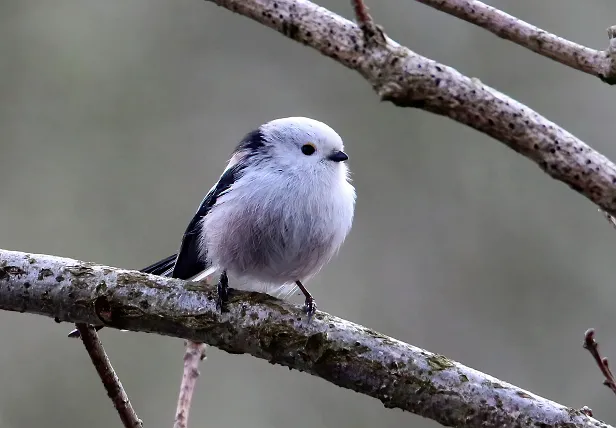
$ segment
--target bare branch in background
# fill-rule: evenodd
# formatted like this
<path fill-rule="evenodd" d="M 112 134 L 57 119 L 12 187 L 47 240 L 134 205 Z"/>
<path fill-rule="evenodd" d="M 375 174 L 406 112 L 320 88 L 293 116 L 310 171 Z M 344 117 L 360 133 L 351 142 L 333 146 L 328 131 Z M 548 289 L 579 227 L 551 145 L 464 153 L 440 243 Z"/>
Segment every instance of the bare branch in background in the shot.
<path fill-rule="evenodd" d="M 186 351 L 184 357 L 184 368 L 174 424 L 174 428 L 187 428 L 190 408 L 197 380 L 200 374 L 198 369 L 200 361 L 206 359 L 206 345 L 202 343 L 197 343 L 190 341 L 185 341 Z"/>
<path fill-rule="evenodd" d="M 235 291 L 228 304 L 229 311 L 222 314 L 216 309 L 216 286 L 157 276 L 51 256 L 0 250 L 0 309 L 49 316 L 61 322 L 103 324 L 114 328 L 155 333 L 208 344 L 234 354 L 244 353 L 319 377 L 341 387 L 379 399 L 386 407 L 406 410 L 448 426 L 482 428 L 513 426 L 520 428 L 609 427 L 577 410 L 563 406 L 444 357 L 402 342 L 346 320 L 318 311 L 308 323 L 302 309 L 262 293 Z"/>
<path fill-rule="evenodd" d="M 80 334 L 81 338 L 95 368 L 102 382 L 120 417 L 125 428 L 139 428 L 143 426 L 142 422 L 138 417 L 132 406 L 124 389 L 109 360 L 99 339 L 95 329 L 83 323 L 77 323 L 76 326 Z M 6 277 L 5 281 L 10 281 Z"/>
<path fill-rule="evenodd" d="M 508 40 L 543 56 L 580 71 L 597 77 L 609 84 L 616 84 L 616 57 L 614 53 L 614 46 L 616 42 L 613 27 L 607 29 L 609 42 L 608 49 L 604 51 L 592 49 L 565 39 L 541 29 L 477 0 L 415 0 L 480 27 L 501 38 Z"/>
<path fill-rule="evenodd" d="M 616 381 L 609 366 L 608 359 L 605 357 L 601 357 L 598 348 L 598 344 L 595 338 L 595 332 L 593 328 L 586 331 L 584 341 L 583 347 L 589 351 L 604 377 L 604 381 L 603 384 L 609 388 L 612 392 L 616 394 Z"/>
<path fill-rule="evenodd" d="M 383 43 L 366 43 L 360 28 L 352 22 L 306 0 L 210 0 L 218 5 L 250 18 L 322 53 L 348 68 L 358 71 L 372 86 L 381 98 L 402 107 L 415 107 L 453 119 L 494 138 L 534 162 L 551 177 L 565 183 L 612 215 L 616 215 L 616 165 L 567 131 L 524 105 L 473 78 L 465 76 L 454 69 L 420 55 L 386 37 Z"/>

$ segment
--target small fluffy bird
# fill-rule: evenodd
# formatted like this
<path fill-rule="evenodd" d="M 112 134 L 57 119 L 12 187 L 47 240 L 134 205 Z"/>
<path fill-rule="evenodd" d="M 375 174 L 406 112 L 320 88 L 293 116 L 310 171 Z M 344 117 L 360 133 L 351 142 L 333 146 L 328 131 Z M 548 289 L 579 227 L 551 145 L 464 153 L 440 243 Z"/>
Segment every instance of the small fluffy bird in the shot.
<path fill-rule="evenodd" d="M 273 120 L 248 133 L 237 146 L 227 166 L 217 183 L 207 194 L 186 229 L 178 252 L 142 270 L 147 273 L 183 279 L 199 280 L 218 272 L 219 276 L 217 305 L 223 310 L 228 297 L 229 277 L 234 288 L 261 291 L 277 297 L 287 298 L 299 288 L 305 297 L 305 310 L 311 316 L 316 309 L 315 301 L 303 284 L 311 278 L 336 254 L 352 227 L 356 194 L 350 180 L 342 138 L 330 127 L 319 121 L 303 117 L 290 117 Z M 79 337 L 78 331 L 74 330 L 68 336 Z"/>

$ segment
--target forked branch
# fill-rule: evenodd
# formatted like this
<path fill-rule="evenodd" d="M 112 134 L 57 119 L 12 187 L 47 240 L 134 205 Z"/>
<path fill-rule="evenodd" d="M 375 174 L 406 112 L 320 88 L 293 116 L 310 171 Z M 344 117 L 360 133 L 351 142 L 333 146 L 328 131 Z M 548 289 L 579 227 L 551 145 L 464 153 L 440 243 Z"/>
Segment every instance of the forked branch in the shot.
<path fill-rule="evenodd" d="M 322 53 L 348 68 L 358 71 L 372 86 L 381 98 L 402 107 L 414 107 L 448 117 L 494 138 L 534 162 L 548 175 L 566 184 L 589 199 L 609 214 L 616 215 L 616 165 L 570 133 L 526 106 L 473 78 L 465 76 L 454 69 L 422 56 L 384 36 L 382 43 L 374 43 L 374 39 L 365 41 L 363 31 L 356 24 L 306 0 L 209 0 L 221 6 L 250 18 Z"/>

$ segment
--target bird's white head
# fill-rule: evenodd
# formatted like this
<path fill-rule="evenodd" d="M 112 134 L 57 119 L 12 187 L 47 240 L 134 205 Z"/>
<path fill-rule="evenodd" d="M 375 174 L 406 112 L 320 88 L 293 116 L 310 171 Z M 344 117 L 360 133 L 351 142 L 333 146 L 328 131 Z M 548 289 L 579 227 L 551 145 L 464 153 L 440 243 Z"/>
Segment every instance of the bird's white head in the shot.
<path fill-rule="evenodd" d="M 281 166 L 317 169 L 347 169 L 342 163 L 349 158 L 344 151 L 344 147 L 342 139 L 331 127 L 317 120 L 303 117 L 289 117 L 273 120 L 263 125 L 259 129 L 268 152 Z"/>

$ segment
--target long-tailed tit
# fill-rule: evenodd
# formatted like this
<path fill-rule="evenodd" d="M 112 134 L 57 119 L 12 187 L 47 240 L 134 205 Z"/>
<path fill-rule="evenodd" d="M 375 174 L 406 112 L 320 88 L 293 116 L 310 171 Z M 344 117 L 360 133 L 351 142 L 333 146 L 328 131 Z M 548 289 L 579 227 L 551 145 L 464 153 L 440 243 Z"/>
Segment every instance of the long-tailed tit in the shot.
<path fill-rule="evenodd" d="M 304 286 L 337 252 L 351 228 L 356 197 L 354 188 L 350 183 L 342 139 L 334 130 L 324 123 L 304 117 L 292 117 L 274 120 L 247 134 L 236 148 L 227 166 L 216 185 L 208 192 L 185 231 L 178 253 L 145 268 L 143 272 L 183 279 L 199 280 L 216 272 L 220 273 L 217 302 L 222 310 L 228 297 L 229 277 L 234 288 L 263 291 L 274 296 L 286 298 L 299 288 L 305 296 L 305 308 L 310 316 L 317 309 L 313 297 Z M 78 331 L 74 330 L 69 336 L 79 337 Z"/>

